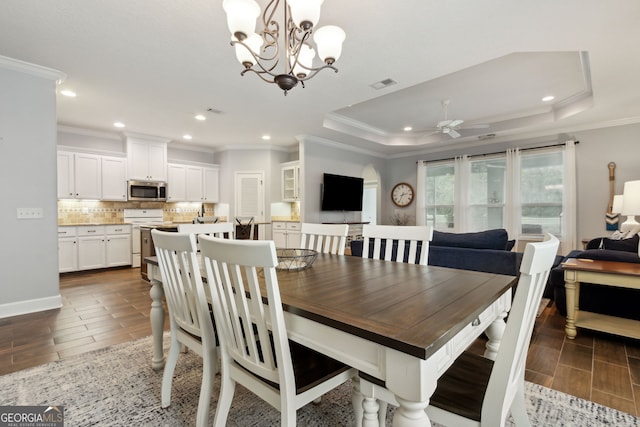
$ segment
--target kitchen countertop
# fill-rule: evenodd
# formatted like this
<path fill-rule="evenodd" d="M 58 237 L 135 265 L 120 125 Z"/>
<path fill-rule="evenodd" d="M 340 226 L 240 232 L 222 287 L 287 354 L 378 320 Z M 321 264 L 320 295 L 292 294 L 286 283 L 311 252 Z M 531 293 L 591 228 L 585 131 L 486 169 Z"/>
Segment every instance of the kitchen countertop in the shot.
<path fill-rule="evenodd" d="M 87 226 L 98 226 L 119 225 L 131 225 L 131 223 L 127 222 L 104 222 L 102 223 L 76 223 L 58 224 L 58 227 L 68 227 Z"/>
<path fill-rule="evenodd" d="M 273 222 L 301 222 L 299 218 L 287 217 L 272 217 L 271 220 Z"/>

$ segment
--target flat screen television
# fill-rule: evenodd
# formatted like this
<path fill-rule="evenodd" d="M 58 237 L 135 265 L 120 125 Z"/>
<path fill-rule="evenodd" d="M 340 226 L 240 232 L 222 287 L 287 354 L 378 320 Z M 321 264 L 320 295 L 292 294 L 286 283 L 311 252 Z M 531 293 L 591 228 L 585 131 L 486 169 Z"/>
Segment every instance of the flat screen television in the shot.
<path fill-rule="evenodd" d="M 353 177 L 324 173 L 323 180 L 323 184 L 321 194 L 321 211 L 362 211 L 363 201 L 363 186 L 364 182 L 363 178 Z"/>

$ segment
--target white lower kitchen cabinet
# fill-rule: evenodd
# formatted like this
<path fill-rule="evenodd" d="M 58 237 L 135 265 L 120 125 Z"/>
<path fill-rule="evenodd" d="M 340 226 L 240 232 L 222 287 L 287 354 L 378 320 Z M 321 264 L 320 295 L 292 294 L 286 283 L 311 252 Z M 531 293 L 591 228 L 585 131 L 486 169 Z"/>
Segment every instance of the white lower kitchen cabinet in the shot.
<path fill-rule="evenodd" d="M 58 232 L 59 237 L 58 242 L 59 273 L 74 271 L 95 269 L 127 265 L 131 265 L 131 226 L 127 224 L 121 225 L 108 225 L 65 227 L 59 227 Z"/>
<path fill-rule="evenodd" d="M 272 222 L 272 235 L 276 248 L 300 248 L 301 240 L 301 225 L 299 222 L 277 221 Z"/>
<path fill-rule="evenodd" d="M 60 273 L 74 271 L 78 270 L 78 252 L 77 231 L 76 227 L 70 226 L 58 227 L 58 257 L 59 271 Z"/>
<path fill-rule="evenodd" d="M 106 244 L 105 248 L 106 252 L 106 267 L 112 267 L 132 264 L 132 254 L 131 247 L 132 243 L 131 230 L 131 225 L 122 225 L 112 226 L 106 226 L 105 239 L 106 237 Z"/>
<path fill-rule="evenodd" d="M 78 269 L 82 270 L 102 268 L 106 267 L 105 246 L 105 226 L 77 226 L 78 238 Z"/>

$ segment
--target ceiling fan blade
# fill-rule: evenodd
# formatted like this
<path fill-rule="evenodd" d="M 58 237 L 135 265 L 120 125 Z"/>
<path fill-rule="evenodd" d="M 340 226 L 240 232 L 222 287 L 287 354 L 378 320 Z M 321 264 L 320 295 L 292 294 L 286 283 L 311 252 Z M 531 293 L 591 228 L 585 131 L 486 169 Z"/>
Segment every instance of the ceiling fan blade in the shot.
<path fill-rule="evenodd" d="M 447 126 L 451 127 L 455 127 L 460 125 L 465 121 L 463 120 L 458 119 L 450 121 L 450 122 Z"/>
<path fill-rule="evenodd" d="M 461 134 L 456 131 L 457 130 L 451 129 L 450 130 L 448 133 L 448 135 L 452 138 L 457 138 L 461 136 Z"/>
<path fill-rule="evenodd" d="M 471 125 L 466 125 L 462 127 L 465 129 L 481 129 L 488 128 L 491 126 L 488 124 L 469 124 Z"/>
<path fill-rule="evenodd" d="M 444 121 L 440 121 L 436 126 L 437 128 L 441 128 L 446 126 L 450 124 L 452 120 L 442 120 Z"/>

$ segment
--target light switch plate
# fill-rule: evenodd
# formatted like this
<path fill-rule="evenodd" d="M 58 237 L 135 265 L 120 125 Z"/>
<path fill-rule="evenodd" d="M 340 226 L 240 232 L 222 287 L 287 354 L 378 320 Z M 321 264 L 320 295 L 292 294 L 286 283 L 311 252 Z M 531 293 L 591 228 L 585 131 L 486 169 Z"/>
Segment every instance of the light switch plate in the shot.
<path fill-rule="evenodd" d="M 43 218 L 43 208 L 17 208 L 17 219 L 36 219 Z"/>

